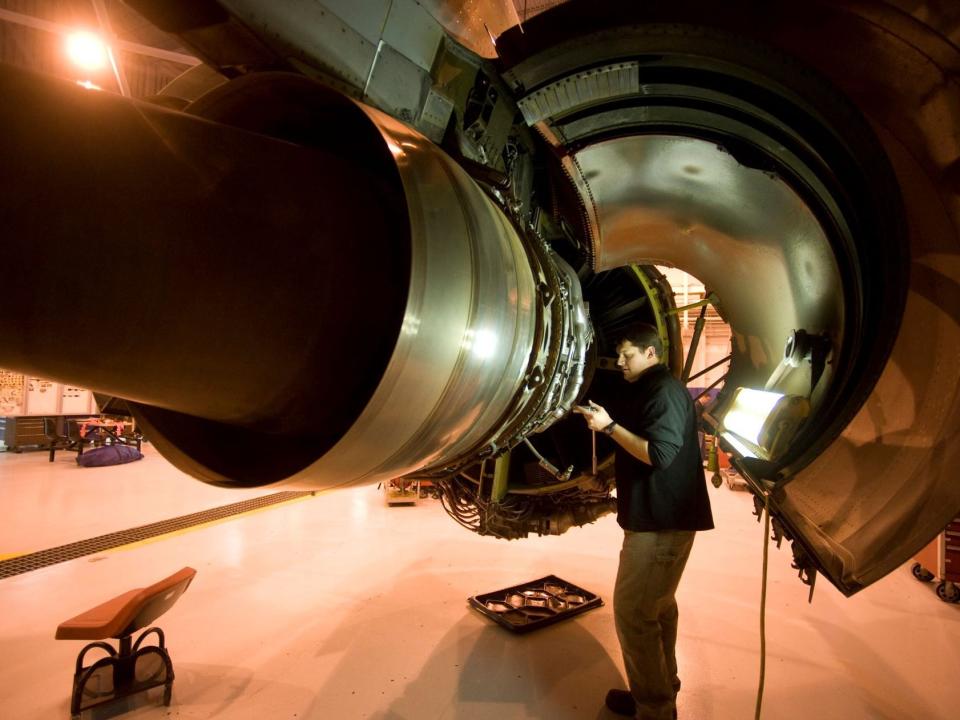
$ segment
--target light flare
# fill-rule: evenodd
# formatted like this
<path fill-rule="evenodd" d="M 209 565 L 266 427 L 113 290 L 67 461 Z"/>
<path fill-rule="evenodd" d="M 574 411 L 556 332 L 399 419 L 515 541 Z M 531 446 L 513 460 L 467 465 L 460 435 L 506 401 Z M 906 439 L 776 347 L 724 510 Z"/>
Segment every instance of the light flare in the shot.
<path fill-rule="evenodd" d="M 66 54 L 72 62 L 83 70 L 94 71 L 103 69 L 108 64 L 108 52 L 106 44 L 97 34 L 89 31 L 77 31 L 66 37 Z"/>

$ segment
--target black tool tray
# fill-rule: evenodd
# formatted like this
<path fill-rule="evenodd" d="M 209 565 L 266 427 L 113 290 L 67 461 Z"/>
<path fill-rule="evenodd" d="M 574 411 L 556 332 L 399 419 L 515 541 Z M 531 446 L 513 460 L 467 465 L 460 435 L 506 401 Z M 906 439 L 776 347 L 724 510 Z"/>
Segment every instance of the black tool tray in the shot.
<path fill-rule="evenodd" d="M 472 607 L 512 632 L 525 633 L 560 621 L 594 608 L 602 606 L 603 602 L 599 596 L 553 575 L 548 576 L 500 590 L 470 597 L 469 602 Z"/>

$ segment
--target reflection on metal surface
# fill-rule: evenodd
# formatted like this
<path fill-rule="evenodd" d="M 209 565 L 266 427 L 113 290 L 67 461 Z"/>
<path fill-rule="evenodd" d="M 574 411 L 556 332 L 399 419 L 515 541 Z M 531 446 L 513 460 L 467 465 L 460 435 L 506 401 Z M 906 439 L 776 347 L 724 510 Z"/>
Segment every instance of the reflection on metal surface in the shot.
<path fill-rule="evenodd" d="M 735 336 L 729 383 L 736 385 L 763 387 L 781 359 L 784 340 L 795 327 L 817 328 L 840 340 L 843 336 L 844 305 L 841 278 L 830 242 L 810 209 L 784 181 L 765 172 L 743 166 L 729 153 L 710 142 L 673 136 L 649 135 L 604 141 L 581 151 L 576 157 L 596 207 L 600 229 L 598 266 L 603 269 L 633 263 L 676 265 L 699 278 L 715 293 Z"/>
<path fill-rule="evenodd" d="M 382 113 L 367 110 L 389 144 L 404 151 L 395 155 L 409 209 L 412 264 L 410 288 L 403 328 L 386 371 L 365 411 L 338 444 L 299 477 L 333 483 L 346 478 L 383 479 L 413 472 L 475 450 L 489 437 L 526 380 L 530 352 L 538 326 L 534 275 L 518 236 L 504 216 L 462 171 L 426 140 Z"/>
<path fill-rule="evenodd" d="M 405 150 L 397 159 L 410 216 L 412 245 L 412 277 L 404 327 L 384 377 L 364 413 L 336 447 L 298 477 L 333 484 L 338 478 L 381 479 L 416 472 L 446 474 L 514 445 L 532 432 L 544 430 L 569 411 L 580 389 L 585 368 L 585 352 L 592 336 L 575 276 L 564 263 L 533 238 L 522 241 L 506 217 L 457 165 L 421 136 L 376 110 L 366 109 L 389 143 Z"/>

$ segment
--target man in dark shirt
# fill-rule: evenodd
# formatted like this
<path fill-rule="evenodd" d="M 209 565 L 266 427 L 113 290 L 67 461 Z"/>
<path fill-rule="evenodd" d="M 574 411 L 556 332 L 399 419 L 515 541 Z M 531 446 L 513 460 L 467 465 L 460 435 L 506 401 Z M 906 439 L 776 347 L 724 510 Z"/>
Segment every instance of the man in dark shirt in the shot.
<path fill-rule="evenodd" d="M 617 443 L 615 462 L 618 511 L 617 519 L 625 534 L 614 594 L 614 614 L 630 690 L 610 690 L 605 701 L 610 710 L 642 720 L 669 720 L 676 717 L 676 695 L 680 687 L 675 652 L 678 613 L 675 594 L 697 530 L 712 529 L 713 521 L 701 459 L 695 411 L 689 393 L 661 362 L 662 346 L 656 329 L 648 324 L 629 327 L 617 347 L 618 365 L 629 385 L 616 421 L 603 408 L 593 403 L 578 408 L 591 430 L 604 432 Z"/>

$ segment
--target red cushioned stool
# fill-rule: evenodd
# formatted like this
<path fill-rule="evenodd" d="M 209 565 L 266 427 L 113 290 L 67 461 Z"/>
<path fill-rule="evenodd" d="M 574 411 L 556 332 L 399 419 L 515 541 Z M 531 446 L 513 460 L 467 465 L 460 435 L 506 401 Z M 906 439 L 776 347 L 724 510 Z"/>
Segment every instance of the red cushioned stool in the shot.
<path fill-rule="evenodd" d="M 133 589 L 60 624 L 56 633 L 56 639 L 97 640 L 83 647 L 77 658 L 71 703 L 71 716 L 77 719 L 82 711 L 112 702 L 155 687 L 165 686 L 164 703 L 169 707 L 174 677 L 172 663 L 165 647 L 163 631 L 157 627 L 147 628 L 133 643 L 132 635 L 165 613 L 186 590 L 196 573 L 193 568 L 187 567 L 146 588 Z M 95 648 L 103 649 L 108 655 L 87 666 L 83 665 L 85 654 Z M 157 645 L 140 646 L 149 634 L 156 634 Z M 107 638 L 117 639 L 120 647 L 116 648 L 103 640 Z"/>

